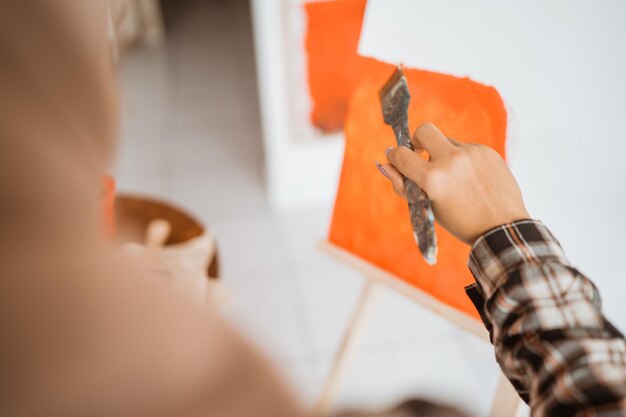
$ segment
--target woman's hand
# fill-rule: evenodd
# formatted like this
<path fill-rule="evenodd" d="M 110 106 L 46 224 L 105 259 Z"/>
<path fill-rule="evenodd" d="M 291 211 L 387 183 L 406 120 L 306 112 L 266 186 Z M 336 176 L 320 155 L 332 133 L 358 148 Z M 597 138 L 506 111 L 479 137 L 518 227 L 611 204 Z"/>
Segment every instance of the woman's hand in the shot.
<path fill-rule="evenodd" d="M 500 225 L 529 217 L 517 182 L 499 154 L 489 147 L 478 144 L 466 144 L 447 138 L 434 124 L 426 123 L 417 128 L 412 138 L 415 151 L 405 147 L 389 148 L 386 155 L 389 163 L 379 167 L 391 182 L 396 193 L 405 198 L 402 174 L 411 179 L 425 191 L 432 201 L 435 217 L 439 223 L 456 237 L 466 243 L 471 244 L 481 235 L 490 229 Z M 418 154 L 427 151 L 430 157 L 427 162 Z"/>

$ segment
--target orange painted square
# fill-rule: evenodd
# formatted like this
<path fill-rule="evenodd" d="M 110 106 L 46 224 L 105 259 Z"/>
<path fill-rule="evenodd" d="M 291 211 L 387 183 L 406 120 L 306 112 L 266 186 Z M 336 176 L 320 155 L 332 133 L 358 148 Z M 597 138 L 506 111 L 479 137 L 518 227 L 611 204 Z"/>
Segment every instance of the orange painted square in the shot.
<path fill-rule="evenodd" d="M 383 123 L 378 93 L 380 88 L 394 71 L 394 66 L 366 58 L 358 58 L 358 75 L 349 104 L 344 128 L 345 136 L 345 151 L 340 181 L 329 236 L 331 242 L 433 296 L 443 302 L 471 316 L 477 317 L 477 313 L 464 292 L 464 286 L 474 281 L 466 266 L 470 248 L 457 240 L 437 225 L 436 229 L 439 246 L 438 263 L 431 267 L 423 261 L 413 237 L 406 202 L 395 195 L 388 181 L 376 170 L 375 161 L 386 161 L 384 151 L 388 147 L 396 144 L 391 128 Z M 420 123 L 429 121 L 435 124 L 448 136 L 462 141 L 486 144 L 505 156 L 506 111 L 501 98 L 495 88 L 464 78 L 416 69 L 404 69 L 412 96 L 409 112 L 410 130 L 415 129 Z"/>

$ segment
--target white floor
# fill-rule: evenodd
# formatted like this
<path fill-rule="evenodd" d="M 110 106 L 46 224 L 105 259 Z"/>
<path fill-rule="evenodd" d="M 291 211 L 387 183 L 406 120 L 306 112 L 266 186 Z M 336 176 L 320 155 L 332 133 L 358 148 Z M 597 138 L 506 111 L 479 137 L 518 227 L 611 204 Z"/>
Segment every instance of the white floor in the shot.
<path fill-rule="evenodd" d="M 115 171 L 120 189 L 168 198 L 186 207 L 204 221 L 217 237 L 222 257 L 223 280 L 236 297 L 226 314 L 280 369 L 302 399 L 310 404 L 315 400 L 363 282 L 361 275 L 315 251 L 315 243 L 326 235 L 331 209 L 330 204 L 274 214 L 267 208 L 263 186 L 263 154 L 255 87 L 253 52 L 247 3 L 242 0 L 189 0 L 172 9 L 167 41 L 163 46 L 134 50 L 124 57 L 120 71 L 124 99 L 121 150 Z M 462 332 L 418 306 L 391 292 L 383 292 L 338 399 L 338 409 L 350 406 L 386 406 L 411 396 L 420 396 L 451 403 L 476 416 L 487 416 L 499 374 L 490 345 Z"/>

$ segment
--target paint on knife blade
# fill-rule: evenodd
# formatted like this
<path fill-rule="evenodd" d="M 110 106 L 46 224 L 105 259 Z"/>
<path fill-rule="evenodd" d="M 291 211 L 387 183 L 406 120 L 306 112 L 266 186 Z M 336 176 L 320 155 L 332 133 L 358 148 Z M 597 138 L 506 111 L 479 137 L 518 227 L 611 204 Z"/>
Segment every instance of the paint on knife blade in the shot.
<path fill-rule="evenodd" d="M 410 99 L 410 94 L 402 65 L 399 65 L 379 93 L 385 123 L 393 128 L 398 146 L 403 146 L 413 149 L 410 138 L 408 123 L 408 110 Z M 431 265 L 436 264 L 437 254 L 437 243 L 434 225 L 434 216 L 431 201 L 421 188 L 411 180 L 404 176 L 404 185 L 409 206 L 410 217 L 415 239 L 426 262 Z"/>

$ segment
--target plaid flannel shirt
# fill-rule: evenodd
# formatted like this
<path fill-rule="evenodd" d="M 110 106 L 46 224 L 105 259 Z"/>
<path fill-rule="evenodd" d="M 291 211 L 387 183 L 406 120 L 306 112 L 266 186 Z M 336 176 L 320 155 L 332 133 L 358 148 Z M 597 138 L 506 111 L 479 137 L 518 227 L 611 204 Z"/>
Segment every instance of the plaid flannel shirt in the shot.
<path fill-rule="evenodd" d="M 626 416 L 626 342 L 621 334 L 602 314 L 599 293 L 591 281 L 571 266 L 558 242 L 541 222 L 530 220 L 524 220 L 495 228 L 479 238 L 473 246 L 468 265 L 477 282 L 465 289 L 477 308 L 490 334 L 495 350 L 497 361 L 522 398 L 531 406 L 532 416 Z"/>

